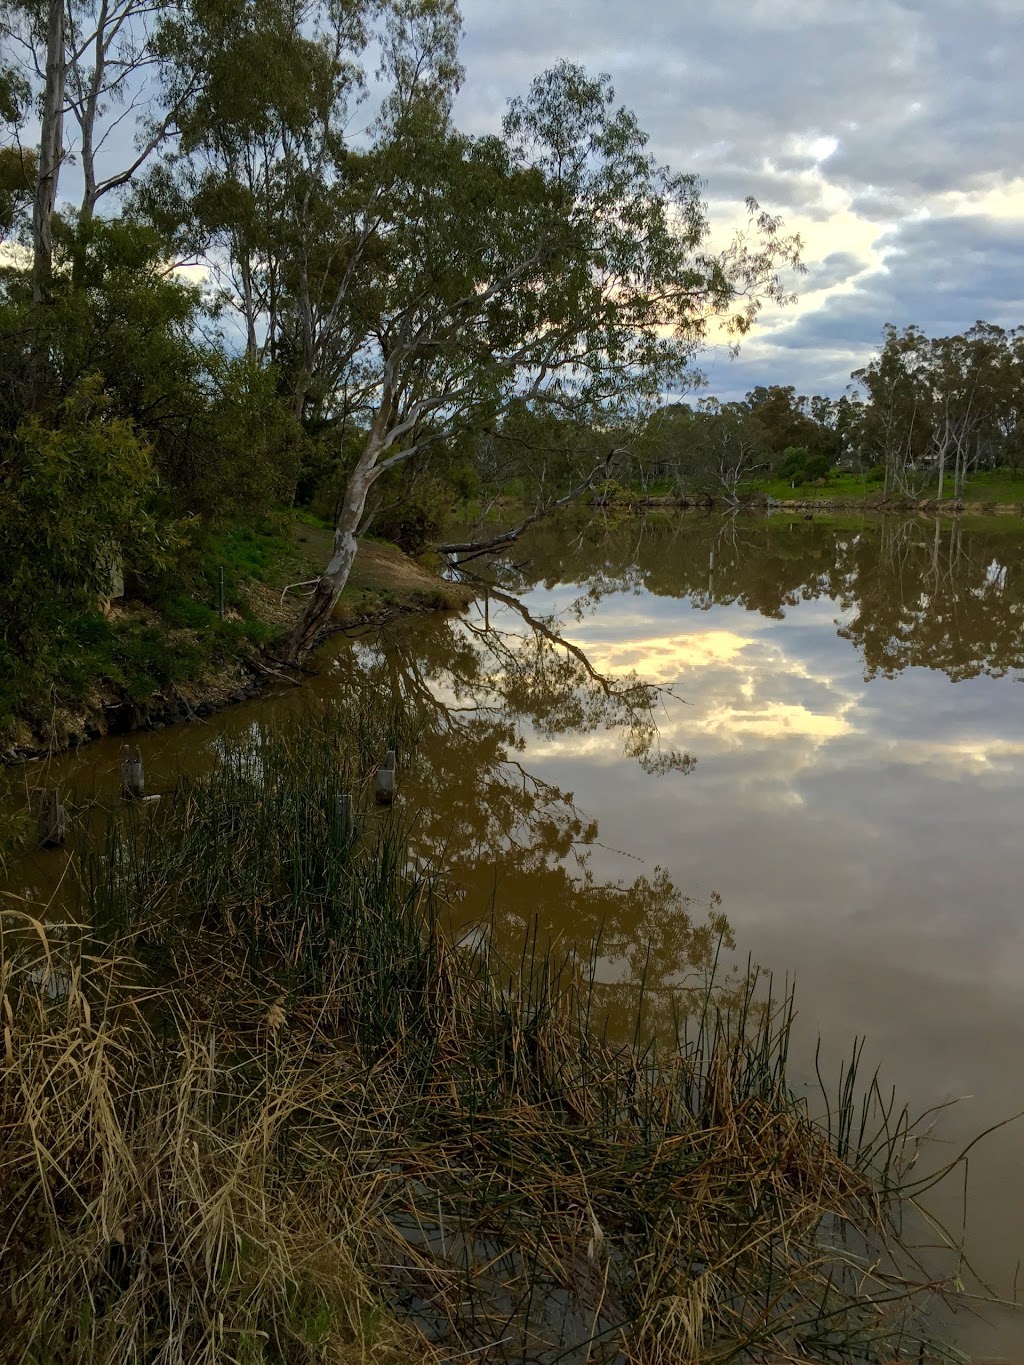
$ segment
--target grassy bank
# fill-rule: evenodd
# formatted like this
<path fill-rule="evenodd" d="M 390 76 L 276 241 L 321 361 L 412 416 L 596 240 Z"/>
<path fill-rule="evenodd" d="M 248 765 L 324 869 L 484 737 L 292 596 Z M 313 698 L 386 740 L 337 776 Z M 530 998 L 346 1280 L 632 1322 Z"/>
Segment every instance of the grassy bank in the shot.
<path fill-rule="evenodd" d="M 94 737 L 190 717 L 253 694 L 275 677 L 266 660 L 301 608 L 305 589 L 331 556 L 331 529 L 305 514 L 290 512 L 257 527 L 232 526 L 197 538 L 181 565 L 139 596 L 128 577 L 126 595 L 67 619 L 44 659 L 31 671 L 14 672 L 10 686 L 0 688 L 0 750 L 8 759 L 62 748 Z M 394 612 L 457 608 L 465 602 L 464 592 L 383 541 L 364 540 L 335 616 L 340 627 L 383 617 Z M 221 573 L 224 585 L 224 613 L 219 611 Z"/>
<path fill-rule="evenodd" d="M 988 508 L 1024 514 L 1024 476 L 1015 476 L 1010 470 L 978 471 L 967 481 L 959 499 L 953 498 L 953 479 L 946 477 L 943 499 L 936 499 L 937 481 L 923 475 L 917 496 L 892 494 L 887 500 L 884 494 L 884 476 L 875 472 L 859 473 L 834 469 L 824 478 L 805 483 L 774 478 L 751 480 L 740 487 L 737 495 L 742 500 L 769 500 L 783 505 L 792 504 L 801 506 L 833 503 L 842 506 L 878 506 L 940 508 L 954 513 L 962 508 L 975 509 Z M 666 484 L 651 484 L 645 489 L 634 483 L 623 495 L 652 502 L 708 504 L 708 493 L 688 492 L 680 493 Z M 730 505 L 731 499 L 712 494 L 710 501 L 725 506 Z"/>
<path fill-rule="evenodd" d="M 884 478 L 875 476 L 835 470 L 823 481 L 794 485 L 784 480 L 763 480 L 752 484 L 751 488 L 777 500 L 791 500 L 871 499 L 882 497 L 884 490 Z M 1016 476 L 1009 470 L 1000 469 L 991 471 L 978 471 L 967 480 L 959 500 L 953 499 L 953 477 L 947 476 L 944 482 L 944 495 L 940 502 L 952 505 L 957 501 L 967 504 L 1024 505 L 1024 477 Z M 937 502 L 937 479 L 922 473 L 918 501 Z"/>
<path fill-rule="evenodd" d="M 915 1307 L 927 1292 L 899 1254 L 903 1120 L 869 1086 L 862 1104 L 852 1072 L 820 1120 L 786 1083 L 792 1001 L 760 998 L 755 981 L 730 995 L 728 1009 L 700 990 L 680 995 L 678 1039 L 622 1044 L 601 1034 L 601 993 L 584 962 L 555 959 L 528 944 L 520 961 L 504 964 L 486 947 L 455 949 L 443 930 L 444 876 L 411 869 L 394 816 L 381 817 L 363 798 L 373 755 L 412 744 L 400 717 L 353 711 L 228 752 L 212 777 L 185 784 L 158 804 L 91 813 L 95 834 L 68 868 L 68 903 L 49 911 L 76 921 L 60 933 L 5 910 L 0 973 L 7 1064 L 0 1072 L 0 1228 L 7 1282 L 0 1303 L 1 1358 L 113 1365 L 129 1359 L 201 1362 L 622 1361 L 653 1365 L 699 1361 L 919 1362 L 930 1358 Z M 357 794 L 353 836 L 334 819 L 337 794 Z"/>

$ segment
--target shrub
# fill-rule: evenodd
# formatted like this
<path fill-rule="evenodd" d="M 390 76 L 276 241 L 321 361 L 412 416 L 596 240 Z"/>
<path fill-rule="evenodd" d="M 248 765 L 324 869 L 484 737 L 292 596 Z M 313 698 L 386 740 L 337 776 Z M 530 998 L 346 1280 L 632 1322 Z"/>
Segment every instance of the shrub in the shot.
<path fill-rule="evenodd" d="M 804 472 L 804 482 L 813 482 L 826 479 L 830 468 L 828 461 L 823 455 L 816 454 L 809 457 L 806 462 Z"/>
<path fill-rule="evenodd" d="M 373 534 L 393 542 L 409 554 L 420 554 L 429 544 L 440 539 L 451 512 L 455 497 L 453 489 L 444 481 L 430 477 L 421 480 L 408 497 L 398 502 L 383 506 L 374 517 L 371 527 Z"/>
<path fill-rule="evenodd" d="M 796 447 L 788 447 L 783 453 L 783 457 L 777 469 L 778 477 L 792 483 L 800 483 L 805 482 L 808 453 L 804 448 Z"/>
<path fill-rule="evenodd" d="M 138 575 L 167 565 L 175 545 L 175 527 L 158 525 L 149 508 L 156 484 L 149 449 L 125 420 L 108 418 L 106 398 L 95 378 L 80 384 L 62 406 L 58 428 L 46 426 L 34 418 L 22 423 L 0 448 L 0 573 L 5 588 L 0 603 L 0 691 L 7 706 L 20 695 L 45 695 L 66 654 L 91 643 L 75 639 L 78 622 L 95 614 L 98 599 L 109 593 L 114 566 L 121 561 Z"/>

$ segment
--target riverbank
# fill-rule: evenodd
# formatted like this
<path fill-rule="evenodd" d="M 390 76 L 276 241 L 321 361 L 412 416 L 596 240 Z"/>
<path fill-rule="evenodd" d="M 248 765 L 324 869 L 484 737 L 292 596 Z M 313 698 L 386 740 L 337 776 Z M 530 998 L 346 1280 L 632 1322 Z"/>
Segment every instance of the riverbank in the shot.
<path fill-rule="evenodd" d="M 758 491 L 740 493 L 736 499 L 704 495 L 626 493 L 609 500 L 609 505 L 624 506 L 641 511 L 664 509 L 699 509 L 718 512 L 741 510 L 761 512 L 770 511 L 807 511 L 818 512 L 859 511 L 885 513 L 957 516 L 989 516 L 1024 517 L 1024 501 L 987 501 L 980 499 L 916 499 L 875 493 L 856 496 L 826 488 L 809 490 L 796 496 L 781 498 Z"/>
<path fill-rule="evenodd" d="M 640 1012 L 625 1044 L 603 1032 L 604 991 L 585 961 L 546 956 L 536 939 L 504 964 L 487 935 L 456 949 L 443 924 L 444 869 L 416 873 L 396 820 L 365 803 L 374 760 L 387 745 L 413 761 L 407 718 L 369 699 L 288 728 L 260 729 L 222 747 L 210 774 L 181 781 L 152 806 L 120 805 L 90 839 L 49 856 L 79 864 L 50 913 L 89 928 L 32 926 L 19 905 L 4 912 L 3 998 L 9 1063 L 0 1073 L 5 1159 L 0 1178 L 0 1230 L 20 1292 L 0 1306 L 3 1340 L 18 1357 L 105 1364 L 166 1354 L 308 1365 L 465 1359 L 670 1362 L 761 1359 L 883 1363 L 934 1359 L 920 1314 L 942 1289 L 912 1275 L 894 1287 L 884 1245 L 903 1269 L 899 1245 L 901 1159 L 914 1149 L 903 1120 L 870 1088 L 862 1119 L 852 1073 L 828 1119 L 818 1121 L 786 1079 L 792 998 L 772 1001 L 755 976 L 715 997 L 713 934 L 677 997 L 681 1034 L 648 1040 Z M 335 818 L 339 792 L 354 793 L 353 823 Z"/>
<path fill-rule="evenodd" d="M 293 515 L 262 531 L 241 528 L 224 532 L 211 545 L 206 576 L 196 575 L 200 586 L 146 602 L 123 597 L 105 604 L 93 616 L 68 624 L 59 675 L 45 696 L 0 717 L 0 762 L 10 764 L 53 753 L 102 737 L 186 721 L 256 695 L 269 686 L 294 680 L 274 661 L 274 645 L 285 636 L 304 604 L 303 594 L 329 558 L 333 536 L 325 525 Z M 387 619 L 394 614 L 464 609 L 474 592 L 466 586 L 445 581 L 433 568 L 415 561 L 389 542 L 362 540 L 351 576 L 335 612 L 335 627 L 340 630 Z M 225 612 L 217 610 L 218 574 L 225 571 Z"/>

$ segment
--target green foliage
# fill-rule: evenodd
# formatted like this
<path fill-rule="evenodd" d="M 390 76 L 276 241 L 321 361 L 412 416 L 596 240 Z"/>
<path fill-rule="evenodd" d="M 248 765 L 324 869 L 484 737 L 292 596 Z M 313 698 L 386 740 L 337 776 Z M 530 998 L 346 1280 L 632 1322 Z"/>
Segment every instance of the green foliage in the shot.
<path fill-rule="evenodd" d="M 106 397 L 96 381 L 81 383 L 61 407 L 62 424 L 57 429 L 30 418 L 0 447 L 0 541 L 5 589 L 0 605 L 0 694 L 8 701 L 28 682 L 44 687 L 73 633 L 73 623 L 110 590 L 113 567 L 122 563 L 138 574 L 167 565 L 176 543 L 173 525 L 157 523 L 149 510 L 155 483 L 150 451 L 126 421 L 108 416 Z"/>
<path fill-rule="evenodd" d="M 776 470 L 777 477 L 795 483 L 803 483 L 807 477 L 808 451 L 802 447 L 787 447 L 783 452 L 783 457 Z"/>
<path fill-rule="evenodd" d="M 330 424 L 321 425 L 307 420 L 303 427 L 294 497 L 296 507 L 308 509 L 312 515 L 327 521 L 333 526 L 337 508 L 343 495 L 346 482 L 366 441 L 366 430 L 357 423 L 343 421 L 340 427 Z"/>
<path fill-rule="evenodd" d="M 797 394 L 793 386 L 757 386 L 746 395 L 746 405 L 763 432 L 767 448 L 784 459 L 794 450 L 802 450 L 808 458 L 816 456 L 824 458 L 828 466 L 840 451 L 841 442 L 835 427 L 838 418 L 840 405 L 819 396 L 811 398 Z"/>
<path fill-rule="evenodd" d="M 53 680 L 56 698 L 64 702 L 81 702 L 98 683 L 113 684 L 128 701 L 142 705 L 150 702 L 155 692 L 194 677 L 201 670 L 205 657 L 203 649 L 192 640 L 171 634 L 158 622 L 141 620 L 109 621 L 97 611 L 73 619 L 69 624 L 63 650 L 54 667 Z"/>
<path fill-rule="evenodd" d="M 427 477 L 419 480 L 412 490 L 390 503 L 386 502 L 374 516 L 370 526 L 374 534 L 395 544 L 408 553 L 419 554 L 431 543 L 439 539 L 449 519 L 451 508 L 457 494 L 452 485 L 435 477 Z"/>
<path fill-rule="evenodd" d="M 918 326 L 886 327 L 878 354 L 852 376 L 859 388 L 859 401 L 851 407 L 846 429 L 849 442 L 863 463 L 884 466 L 888 491 L 901 496 L 963 497 L 974 475 L 1004 465 L 1017 469 L 1024 440 L 1024 426 L 1019 417 L 1024 408 L 1024 327 L 1011 330 L 980 321 L 961 335 L 929 338 Z"/>
<path fill-rule="evenodd" d="M 200 289 L 161 267 L 162 240 L 152 227 L 130 219 L 95 220 L 75 234 L 65 233 L 58 245 L 58 263 L 64 266 L 44 318 L 35 316 L 23 280 L 13 279 L 8 291 L 8 316 L 0 351 L 12 381 L 0 395 L 10 405 L 2 417 L 12 429 L 24 416 L 25 398 L 32 388 L 32 359 L 22 340 L 30 327 L 40 327 L 52 362 L 46 400 L 37 406 L 54 426 L 61 422 L 61 399 L 90 377 L 100 376 L 109 417 L 125 419 L 148 444 L 168 515 L 196 512 L 209 521 L 240 514 L 265 514 L 293 497 L 301 443 L 300 431 L 279 392 L 277 372 L 201 337 L 206 302 Z M 72 277 L 72 257 L 84 253 L 76 283 Z"/>
<path fill-rule="evenodd" d="M 248 357 L 237 358 L 210 355 L 207 368 L 208 405 L 201 419 L 201 466 L 193 471 L 190 486 L 191 502 L 215 516 L 264 515 L 293 498 L 299 468 L 301 437 L 299 427 L 278 395 L 276 374 Z"/>
<path fill-rule="evenodd" d="M 34 153 L 20 148 L 0 147 L 0 241 L 4 240 L 18 224 L 30 205 L 35 183 L 36 161 Z"/>

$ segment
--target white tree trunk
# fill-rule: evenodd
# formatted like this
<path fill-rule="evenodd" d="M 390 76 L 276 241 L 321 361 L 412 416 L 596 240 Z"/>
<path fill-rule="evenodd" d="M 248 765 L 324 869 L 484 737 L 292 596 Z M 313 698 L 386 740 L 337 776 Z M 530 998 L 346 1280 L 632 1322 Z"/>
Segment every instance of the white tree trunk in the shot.
<path fill-rule="evenodd" d="M 66 67 L 65 54 L 65 19 L 64 0 L 48 0 L 48 15 L 46 65 L 36 192 L 33 213 L 33 298 L 36 303 L 46 302 L 50 295 L 52 276 L 52 219 L 56 202 L 62 147 L 64 91 Z"/>
<path fill-rule="evenodd" d="M 378 472 L 376 467 L 381 448 L 380 436 L 372 430 L 367 444 L 348 481 L 334 533 L 334 549 L 331 559 L 319 578 L 313 593 L 303 613 L 290 634 L 287 645 L 287 657 L 295 663 L 314 645 L 320 633 L 330 622 L 336 604 L 348 580 L 358 547 L 358 532 L 363 516 L 367 497 Z"/>

